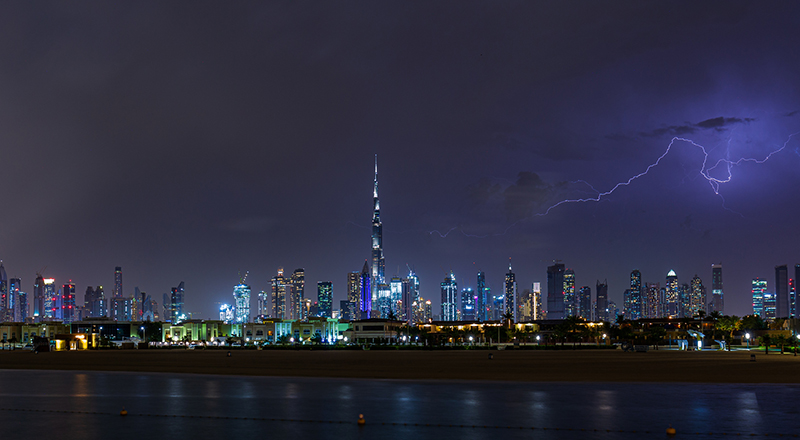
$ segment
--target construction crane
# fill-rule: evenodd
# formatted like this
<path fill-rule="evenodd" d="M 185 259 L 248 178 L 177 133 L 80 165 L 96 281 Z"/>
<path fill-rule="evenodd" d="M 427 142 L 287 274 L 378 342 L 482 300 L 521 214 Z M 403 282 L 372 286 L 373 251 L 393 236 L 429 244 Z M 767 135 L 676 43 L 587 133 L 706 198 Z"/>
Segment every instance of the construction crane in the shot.
<path fill-rule="evenodd" d="M 237 273 L 239 274 L 239 284 L 241 285 L 245 284 L 245 282 L 249 274 L 249 271 L 246 271 L 243 277 L 241 274 L 241 272 Z"/>

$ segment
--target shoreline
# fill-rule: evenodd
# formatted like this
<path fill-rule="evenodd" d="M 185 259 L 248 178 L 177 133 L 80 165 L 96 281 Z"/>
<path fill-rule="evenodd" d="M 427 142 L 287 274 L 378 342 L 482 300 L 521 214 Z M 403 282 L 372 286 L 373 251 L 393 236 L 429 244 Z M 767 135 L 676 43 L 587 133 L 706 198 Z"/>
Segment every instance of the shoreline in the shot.
<path fill-rule="evenodd" d="M 686 352 L 661 350 L 644 353 L 624 353 L 618 350 L 534 351 L 517 350 L 493 351 L 346 351 L 232 350 L 230 358 L 225 350 L 106 350 L 100 351 L 33 353 L 29 351 L 0 352 L 0 370 L 45 370 L 217 375 L 389 380 L 523 382 L 682 383 L 800 384 L 800 356 L 741 352 Z M 757 354 L 756 362 L 750 361 L 750 354 Z"/>

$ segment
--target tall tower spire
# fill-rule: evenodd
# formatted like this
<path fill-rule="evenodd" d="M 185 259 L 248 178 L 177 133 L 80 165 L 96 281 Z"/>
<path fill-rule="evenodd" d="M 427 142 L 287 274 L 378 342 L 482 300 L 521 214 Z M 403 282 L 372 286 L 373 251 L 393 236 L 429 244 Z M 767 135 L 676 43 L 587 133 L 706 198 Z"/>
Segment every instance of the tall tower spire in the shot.
<path fill-rule="evenodd" d="M 385 264 L 382 241 L 382 224 L 380 218 L 380 207 L 378 193 L 377 154 L 375 156 L 373 201 L 372 238 L 372 265 L 371 269 L 372 283 L 372 303 L 377 305 L 377 290 L 378 286 L 385 283 Z"/>

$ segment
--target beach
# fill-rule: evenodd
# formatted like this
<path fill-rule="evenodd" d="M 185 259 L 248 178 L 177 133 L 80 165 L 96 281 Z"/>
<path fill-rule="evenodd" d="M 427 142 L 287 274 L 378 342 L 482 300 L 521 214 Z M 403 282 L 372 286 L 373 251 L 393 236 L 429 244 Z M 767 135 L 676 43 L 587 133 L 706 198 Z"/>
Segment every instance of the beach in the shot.
<path fill-rule="evenodd" d="M 800 383 L 800 356 L 756 353 L 756 361 L 751 361 L 751 353 L 744 351 L 722 352 L 717 351 L 689 352 L 669 350 L 652 350 L 646 353 L 625 353 L 619 350 L 504 350 L 500 351 L 468 350 L 233 350 L 229 357 L 226 350 L 116 350 L 52 352 L 35 354 L 26 350 L 0 351 L 0 369 L 32 369 L 84 371 L 118 371 L 262 376 L 426 380 L 482 380 L 536 382 L 686 382 L 709 383 Z"/>

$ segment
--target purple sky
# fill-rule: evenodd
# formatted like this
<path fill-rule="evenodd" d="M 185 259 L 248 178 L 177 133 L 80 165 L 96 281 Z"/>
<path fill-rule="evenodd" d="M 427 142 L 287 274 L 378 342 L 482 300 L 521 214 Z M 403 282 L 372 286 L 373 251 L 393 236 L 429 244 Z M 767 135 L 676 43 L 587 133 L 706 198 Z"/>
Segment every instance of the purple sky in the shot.
<path fill-rule="evenodd" d="M 335 300 L 344 299 L 346 272 L 359 270 L 369 256 L 373 154 L 378 154 L 387 275 L 404 274 L 409 263 L 420 275 L 422 296 L 439 303 L 439 283 L 452 268 L 461 287 L 475 287 L 475 271 L 484 269 L 491 290 L 499 291 L 510 256 L 521 288 L 546 279 L 545 267 L 558 258 L 575 271 L 578 287 L 608 278 L 610 297 L 620 305 L 632 268 L 641 270 L 644 282 L 662 282 L 673 268 L 682 284 L 698 273 L 710 289 L 711 264 L 722 262 L 727 314 L 750 313 L 750 280 L 758 275 L 774 283 L 774 265 L 799 263 L 800 136 L 789 138 L 800 129 L 800 8 L 796 3 L 703 2 L 458 2 L 287 2 L 249 3 L 189 2 L 7 4 L 0 7 L 0 186 L 4 201 L 0 216 L 0 255 L 10 276 L 20 277 L 29 292 L 39 269 L 60 281 L 74 279 L 81 296 L 87 285 L 112 285 L 114 266 L 122 266 L 126 294 L 136 286 L 157 298 L 185 280 L 187 309 L 204 318 L 215 317 L 216 302 L 230 302 L 239 271 L 249 270 L 253 291 L 265 290 L 278 267 L 306 269 L 307 295 L 316 298 L 315 281 L 332 280 Z M 638 174 L 665 152 L 674 135 L 691 139 L 707 148 L 709 166 L 720 159 L 763 158 L 787 144 L 762 164 L 746 162 L 732 168 L 730 182 L 720 184 L 718 196 L 702 173 L 702 149 L 680 141 L 650 173 L 596 202 L 563 204 L 540 216 L 559 200 L 590 197 Z M 709 177 L 726 178 L 725 165 L 710 171 Z"/>

